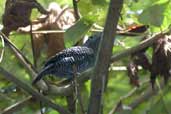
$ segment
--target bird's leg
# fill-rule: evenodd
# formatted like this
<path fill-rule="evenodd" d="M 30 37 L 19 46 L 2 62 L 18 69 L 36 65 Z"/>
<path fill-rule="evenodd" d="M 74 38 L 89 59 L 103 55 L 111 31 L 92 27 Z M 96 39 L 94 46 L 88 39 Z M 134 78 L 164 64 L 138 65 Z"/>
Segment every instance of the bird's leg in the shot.
<path fill-rule="evenodd" d="M 74 80 L 75 94 L 77 99 L 78 97 L 78 102 L 80 105 L 80 107 L 82 114 L 85 114 L 83 103 L 81 97 L 81 95 L 79 85 L 77 81 L 77 73 L 78 75 L 77 70 L 77 68 L 74 64 L 73 67 L 74 76 Z"/>

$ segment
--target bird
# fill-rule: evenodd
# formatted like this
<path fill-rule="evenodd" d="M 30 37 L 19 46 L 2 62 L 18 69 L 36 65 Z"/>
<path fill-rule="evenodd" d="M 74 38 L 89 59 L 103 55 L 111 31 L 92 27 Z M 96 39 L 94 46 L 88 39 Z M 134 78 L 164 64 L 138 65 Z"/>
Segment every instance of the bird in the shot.
<path fill-rule="evenodd" d="M 78 74 L 88 69 L 89 68 L 94 66 L 97 53 L 97 52 L 102 34 L 101 32 L 99 33 L 97 33 L 89 37 L 87 41 L 81 46 L 76 46 L 69 48 L 65 49 L 58 53 L 54 56 L 49 59 L 44 65 L 44 66 L 33 81 L 32 84 L 35 84 L 45 76 L 49 75 L 53 75 L 58 77 L 70 79 L 73 79 L 75 72 L 74 70 L 76 70 L 77 75 Z"/>

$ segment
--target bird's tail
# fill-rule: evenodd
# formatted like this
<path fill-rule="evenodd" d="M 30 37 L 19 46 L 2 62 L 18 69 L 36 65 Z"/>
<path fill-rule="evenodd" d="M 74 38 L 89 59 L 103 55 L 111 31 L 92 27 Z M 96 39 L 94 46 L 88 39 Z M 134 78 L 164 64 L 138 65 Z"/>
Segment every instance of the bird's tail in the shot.
<path fill-rule="evenodd" d="M 53 64 L 49 65 L 42 69 L 42 71 L 40 71 L 35 79 L 33 80 L 32 84 L 34 85 L 35 84 L 40 80 L 46 75 L 49 74 L 49 71 L 53 65 L 51 65 Z"/>

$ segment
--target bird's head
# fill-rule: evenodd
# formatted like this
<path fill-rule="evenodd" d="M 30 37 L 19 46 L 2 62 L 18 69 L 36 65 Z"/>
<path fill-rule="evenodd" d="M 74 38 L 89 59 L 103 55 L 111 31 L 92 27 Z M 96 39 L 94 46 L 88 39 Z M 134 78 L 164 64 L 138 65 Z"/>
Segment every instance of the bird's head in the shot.
<path fill-rule="evenodd" d="M 98 51 L 98 49 L 100 42 L 102 34 L 102 32 L 98 33 L 97 33 L 89 37 L 88 39 L 84 44 L 84 46 L 88 47 L 92 49 L 93 49 L 94 52 Z"/>

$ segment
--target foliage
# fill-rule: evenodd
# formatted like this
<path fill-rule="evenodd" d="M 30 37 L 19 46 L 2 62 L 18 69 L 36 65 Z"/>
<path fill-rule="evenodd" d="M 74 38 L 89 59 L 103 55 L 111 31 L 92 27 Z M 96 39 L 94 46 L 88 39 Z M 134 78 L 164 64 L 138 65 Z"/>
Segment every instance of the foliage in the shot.
<path fill-rule="evenodd" d="M 124 3 L 119 22 L 119 25 L 124 28 L 134 24 L 146 24 L 150 25 L 149 32 L 151 34 L 165 30 L 170 29 L 171 21 L 171 10 L 170 8 L 171 4 L 171 0 L 125 0 Z M 65 43 L 67 47 L 70 47 L 82 38 L 86 34 L 91 34 L 92 25 L 96 23 L 101 26 L 103 26 L 105 21 L 109 0 L 79 0 L 78 7 L 82 16 L 80 20 L 76 24 L 66 31 L 65 36 Z M 104 114 L 108 114 L 111 109 L 116 106 L 119 101 L 122 97 L 126 95 L 134 88 L 129 84 L 129 80 L 126 71 L 118 71 L 110 70 L 109 75 L 109 80 L 108 87 L 105 93 L 104 100 Z M 134 109 L 130 113 L 132 114 L 167 114 L 171 113 L 171 109 L 169 107 L 171 104 L 170 99 L 171 101 L 170 82 L 164 90 L 160 90 L 160 94 L 159 94 L 140 104 Z M 0 112 L 5 108 L 23 99 L 28 95 L 22 90 L 18 88 L 12 83 L 6 80 L 4 76 L 0 75 Z M 23 81 L 31 86 L 31 79 L 28 72 L 26 71 L 8 47 L 5 47 L 5 54 L 2 62 L 0 65 L 16 76 Z M 25 56 L 33 63 L 32 51 L 31 47 L 31 43 L 29 35 L 20 35 L 14 32 L 10 37 L 10 39 Z M 139 43 L 140 39 L 137 37 L 130 37 L 116 36 L 115 45 L 113 48 L 113 55 L 120 52 Z M 143 93 L 150 84 L 146 83 L 137 89 L 134 94 L 127 98 L 123 100 L 123 104 L 127 105 L 131 103 Z M 19 114 L 23 113 L 32 114 L 36 111 L 39 111 L 39 103 L 32 102 L 20 111 L 19 111 L 14 114 Z M 118 61 L 111 65 L 111 69 L 117 66 L 126 66 L 129 61 L 130 57 L 125 57 L 122 61 Z M 65 98 L 57 96 L 50 96 L 54 101 L 62 105 L 66 106 Z M 142 70 L 140 72 L 140 77 L 141 83 L 149 79 L 149 72 Z M 90 93 L 90 81 L 86 81 L 86 91 L 82 90 L 84 95 L 87 100 Z M 72 6 L 72 0 L 54 0 L 53 2 L 57 2 L 62 5 L 67 5 Z M 49 3 L 53 0 L 37 0 L 47 9 Z M 2 15 L 4 11 L 5 0 L 0 0 L 0 15 Z M 47 108 L 47 114 L 58 114 L 57 112 L 50 108 Z M 151 49 L 148 49 L 148 57 L 151 58 Z M 119 42 L 124 42 L 124 46 L 119 45 L 118 46 Z M 129 114 L 130 111 L 126 111 L 121 114 Z M 35 18 L 37 13 L 32 14 L 32 18 Z M 2 23 L 2 19 L 0 16 L 0 23 Z M 160 78 L 157 80 L 161 80 Z"/>
<path fill-rule="evenodd" d="M 68 47 L 70 47 L 75 44 L 77 43 L 77 41 L 81 40 L 84 35 L 85 37 L 85 35 L 89 30 L 92 26 L 93 22 L 90 21 L 83 18 L 81 19 L 74 25 L 69 29 L 67 30 L 64 37 L 65 41 L 65 45 Z"/>

